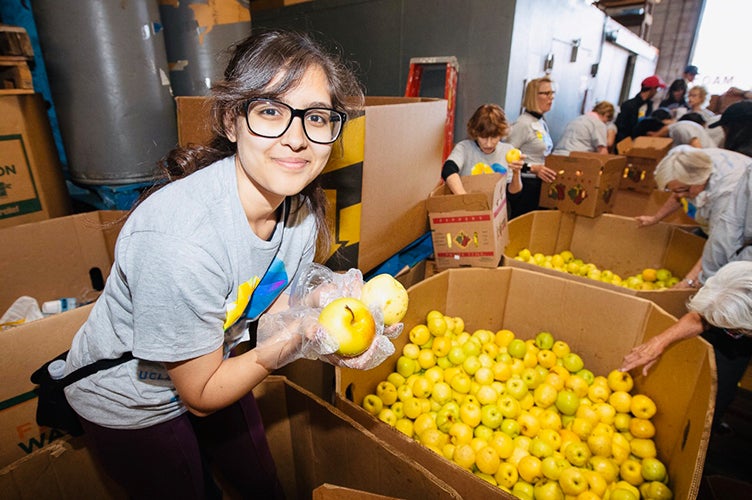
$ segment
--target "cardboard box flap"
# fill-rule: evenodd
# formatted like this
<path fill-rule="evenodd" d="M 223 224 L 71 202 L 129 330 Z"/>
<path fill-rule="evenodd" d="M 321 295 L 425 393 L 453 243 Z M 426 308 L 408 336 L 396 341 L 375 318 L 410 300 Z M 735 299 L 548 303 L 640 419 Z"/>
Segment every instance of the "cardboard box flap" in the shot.
<path fill-rule="evenodd" d="M 397 497 L 389 497 L 366 492 L 361 490 L 357 490 L 327 483 L 326 483 L 313 490 L 312 500 L 352 500 L 356 499 L 363 500 L 397 500 Z"/>
<path fill-rule="evenodd" d="M 294 496 L 287 490 L 289 498 L 307 498 L 315 488 L 325 483 L 334 483 L 349 488 L 395 497 L 403 496 L 409 487 L 420 492 L 422 498 L 432 499 L 463 498 L 457 492 L 428 470 L 400 451 L 383 442 L 365 428 L 338 409 L 297 385 L 281 377 L 270 377 L 254 391 L 261 410 L 268 441 L 272 444 L 272 450 L 280 478 L 295 478 L 297 485 Z M 277 439 L 281 439 L 285 446 L 279 448 Z M 368 465 L 368 474 L 362 473 L 364 465 Z"/>
<path fill-rule="evenodd" d="M 620 154 L 625 154 L 628 156 L 633 156 L 643 158 L 659 159 L 665 156 L 673 145 L 673 141 L 671 138 L 641 136 L 634 139 L 630 147 L 623 152 L 620 149 Z"/>
<path fill-rule="evenodd" d="M 121 211 L 103 212 L 96 211 L 0 229 L 0 238 L 4 243 L 0 248 L 0 274 L 4 284 L 0 291 L 0 307 L 5 311 L 20 296 L 27 295 L 36 299 L 41 306 L 42 302 L 64 297 L 88 298 L 94 299 L 102 288 L 112 265 L 115 242 L 125 213 Z"/>
<path fill-rule="evenodd" d="M 431 193 L 426 202 L 426 207 L 429 214 L 434 212 L 441 213 L 455 211 L 481 211 L 493 209 L 494 189 L 499 180 L 505 176 L 495 173 L 489 174 L 465 176 L 461 177 L 463 185 L 468 193 L 460 195 L 454 195 L 445 183 L 437 187 Z"/>

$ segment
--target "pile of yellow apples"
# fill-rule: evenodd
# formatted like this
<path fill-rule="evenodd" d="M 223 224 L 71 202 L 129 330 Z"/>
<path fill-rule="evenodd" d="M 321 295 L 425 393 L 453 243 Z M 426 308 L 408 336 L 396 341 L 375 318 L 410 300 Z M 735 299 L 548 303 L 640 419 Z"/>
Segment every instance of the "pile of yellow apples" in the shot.
<path fill-rule="evenodd" d="M 658 458 L 654 438 L 656 430 L 651 420 L 657 410 L 655 402 L 645 394 L 633 394 L 633 381 L 629 373 L 616 370 L 597 376 L 585 367 L 581 357 L 550 332 L 538 332 L 533 339 L 523 340 L 508 329 L 465 331 L 464 320 L 433 310 L 427 314 L 426 321 L 413 327 L 393 372 L 377 384 L 375 392 L 364 396 L 362 407 L 377 418 L 484 480 L 523 499 L 534 500 L 607 500 L 672 499 L 666 465 Z"/>
<path fill-rule="evenodd" d="M 558 271 L 581 276 L 615 285 L 638 290 L 659 290 L 671 288 L 681 280 L 666 268 L 645 268 L 640 273 L 624 278 L 610 270 L 598 268 L 594 263 L 585 263 L 582 259 L 576 258 L 571 251 L 565 250 L 555 255 L 545 255 L 539 252 L 534 253 L 524 247 L 514 258 L 519 261 L 525 262 Z"/>

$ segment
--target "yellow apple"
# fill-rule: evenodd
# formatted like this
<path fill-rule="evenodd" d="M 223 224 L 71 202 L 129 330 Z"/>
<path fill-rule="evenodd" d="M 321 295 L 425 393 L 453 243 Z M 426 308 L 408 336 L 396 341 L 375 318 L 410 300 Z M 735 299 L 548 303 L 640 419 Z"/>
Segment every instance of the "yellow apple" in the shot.
<path fill-rule="evenodd" d="M 505 158 L 507 162 L 508 163 L 512 163 L 520 160 L 522 154 L 520 150 L 516 148 L 513 148 L 506 152 Z"/>
<path fill-rule="evenodd" d="M 397 280 L 389 274 L 379 274 L 366 282 L 363 286 L 361 294 L 361 300 L 370 306 L 375 306 L 380 308 L 383 314 L 384 325 L 390 326 L 402 320 L 407 311 L 408 305 L 408 294 L 403 285 Z"/>
<path fill-rule="evenodd" d="M 348 357 L 360 355 L 369 348 L 374 339 L 376 331 L 376 324 L 366 304 L 360 300 L 348 296 L 334 300 L 324 307 L 319 316 L 318 320 L 328 334 L 336 339 L 339 344 L 338 354 Z"/>

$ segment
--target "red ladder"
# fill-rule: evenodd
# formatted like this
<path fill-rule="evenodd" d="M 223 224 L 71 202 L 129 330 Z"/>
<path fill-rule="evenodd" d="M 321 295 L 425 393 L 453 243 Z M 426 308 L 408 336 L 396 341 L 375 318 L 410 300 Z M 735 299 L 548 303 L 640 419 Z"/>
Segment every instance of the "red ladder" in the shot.
<path fill-rule="evenodd" d="M 444 57 L 419 57 L 410 59 L 409 71 L 405 93 L 405 97 L 419 97 L 423 70 L 426 65 L 436 65 L 440 64 L 446 66 L 445 87 L 445 92 L 444 96 L 447 101 L 447 116 L 445 124 L 445 140 L 442 161 L 448 157 L 454 146 L 453 136 L 456 102 L 456 91 L 458 75 L 458 63 L 455 56 L 448 56 Z"/>

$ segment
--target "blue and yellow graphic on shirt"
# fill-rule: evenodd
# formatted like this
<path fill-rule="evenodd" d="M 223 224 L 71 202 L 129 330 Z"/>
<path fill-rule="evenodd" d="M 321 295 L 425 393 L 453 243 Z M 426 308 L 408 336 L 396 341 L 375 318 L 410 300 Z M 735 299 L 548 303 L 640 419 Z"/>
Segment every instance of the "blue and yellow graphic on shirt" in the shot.
<path fill-rule="evenodd" d="M 275 259 L 263 277 L 255 276 L 239 286 L 236 301 L 228 305 L 224 327 L 225 331 L 243 316 L 251 319 L 255 319 L 272 304 L 285 288 L 289 281 L 284 264 L 281 260 Z"/>

